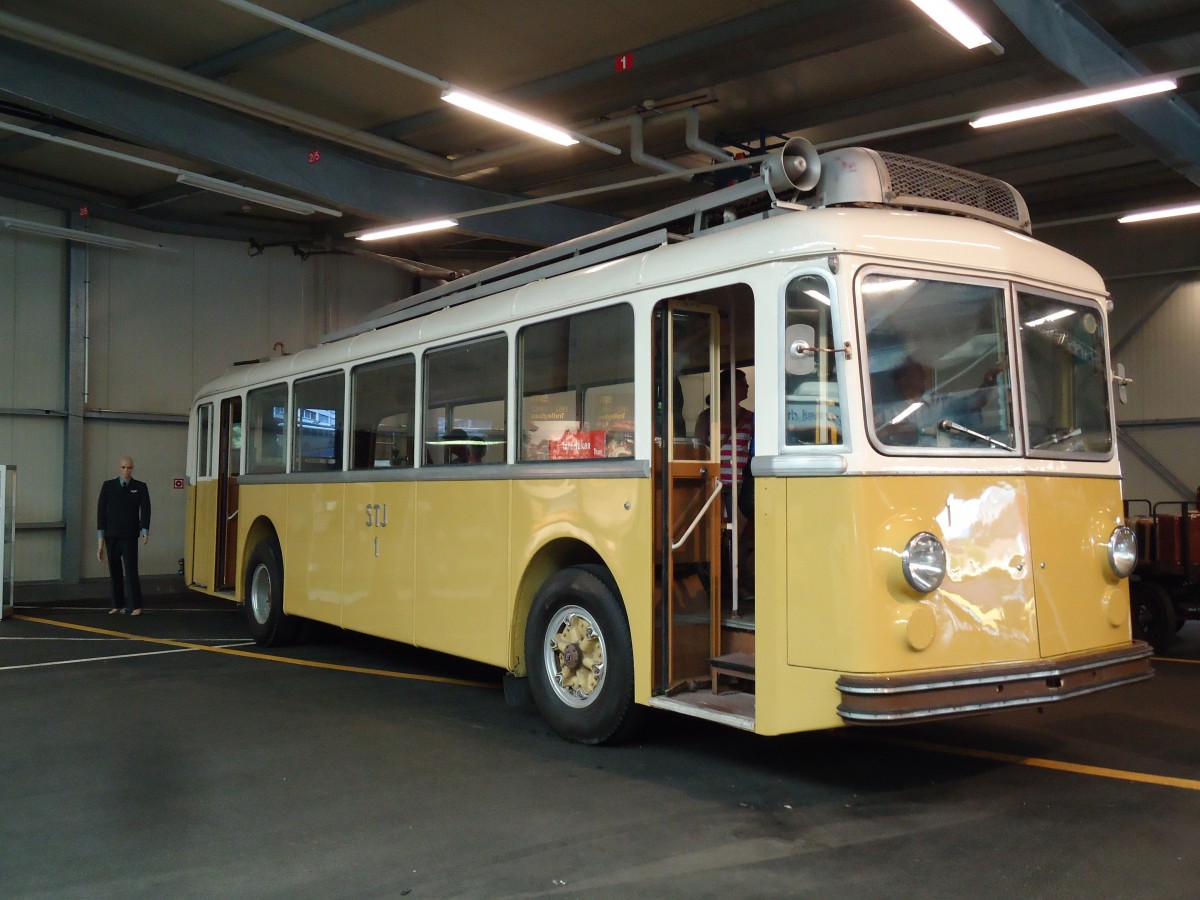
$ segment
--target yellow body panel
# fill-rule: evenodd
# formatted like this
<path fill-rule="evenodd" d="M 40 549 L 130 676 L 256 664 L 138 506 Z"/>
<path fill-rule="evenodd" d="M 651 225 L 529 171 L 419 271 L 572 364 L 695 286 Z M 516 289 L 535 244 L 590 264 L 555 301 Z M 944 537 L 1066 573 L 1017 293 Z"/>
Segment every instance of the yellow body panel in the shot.
<path fill-rule="evenodd" d="M 523 631 L 528 609 L 539 584 L 565 562 L 564 555 L 575 543 L 587 545 L 598 554 L 615 579 L 627 610 L 635 659 L 635 696 L 641 703 L 649 699 L 651 688 L 650 661 L 653 653 L 652 510 L 653 508 L 650 479 L 577 479 L 512 481 L 511 559 L 514 582 L 510 594 L 518 605 L 509 610 L 513 656 L 509 667 L 524 673 Z"/>
<path fill-rule="evenodd" d="M 1110 573 L 1106 544 L 1121 510 L 1119 482 L 1110 479 L 1015 476 L 938 475 L 930 476 L 877 476 L 757 480 L 757 661 L 756 732 L 768 734 L 839 725 L 837 676 L 844 673 L 904 673 L 1026 661 L 1129 643 L 1128 586 Z M 900 558 L 908 539 L 923 529 L 935 533 L 947 549 L 948 573 L 943 585 L 929 595 L 917 594 L 904 580 Z"/>
<path fill-rule="evenodd" d="M 196 526 L 196 486 L 189 483 L 185 492 L 185 525 L 184 548 L 184 567 L 183 571 L 186 583 L 190 585 L 196 581 L 194 575 L 196 559 L 195 544 Z M 212 516 L 204 518 L 201 523 L 212 523 Z M 207 524 L 202 524 L 202 528 L 208 528 Z"/>
<path fill-rule="evenodd" d="M 788 597 L 791 542 L 789 537 L 787 505 L 791 486 L 802 480 L 759 477 L 755 482 L 755 663 L 756 667 L 755 732 L 766 735 L 837 727 L 844 724 L 835 711 L 841 697 L 835 687 L 838 671 L 810 666 L 802 667 L 789 664 L 789 609 L 781 599 Z M 817 587 L 815 576 L 827 568 L 823 565 L 803 576 L 805 596 L 821 596 L 816 591 L 833 589 Z M 822 507 L 811 504 L 796 509 L 797 515 L 806 510 L 810 516 L 820 516 Z M 812 640 L 811 644 L 820 646 L 821 640 Z M 805 565 L 811 569 L 815 557 Z"/>
<path fill-rule="evenodd" d="M 186 533 L 185 538 L 185 572 L 190 583 L 211 589 L 215 583 L 216 525 L 218 493 L 216 480 L 206 480 L 190 486 L 187 491 Z"/>
<path fill-rule="evenodd" d="M 344 511 L 344 545 L 341 626 L 357 631 L 409 643 L 414 642 L 415 534 L 414 503 L 416 487 L 412 482 L 368 482 L 346 485 Z"/>
<path fill-rule="evenodd" d="M 1031 505 L 1030 537 L 1034 551 L 1034 574 L 1041 653 L 1045 657 L 1068 653 L 1081 648 L 1100 647 L 1130 640 L 1130 607 L 1127 582 L 1114 576 L 1108 561 L 1108 540 L 1115 527 L 1124 524 L 1122 499 L 1115 483 L 1096 479 L 1027 478 Z M 1096 615 L 1097 599 L 1104 616 Z"/>
<path fill-rule="evenodd" d="M 508 662 L 508 620 L 505 614 L 510 605 L 509 538 L 509 483 L 505 481 L 475 481 L 417 482 L 415 499 L 416 521 L 416 581 L 415 642 L 421 646 L 500 666 Z"/>
<path fill-rule="evenodd" d="M 541 582 L 559 567 L 579 561 L 582 545 L 598 554 L 615 578 L 626 602 L 637 660 L 636 695 L 643 701 L 649 697 L 653 627 L 652 582 L 651 481 L 643 479 L 486 480 L 242 485 L 239 510 L 238 597 L 244 597 L 244 565 L 254 529 L 269 525 L 278 535 L 284 561 L 285 609 L 292 614 L 523 672 L 524 625 L 530 604 Z M 216 493 L 214 487 L 208 520 L 214 521 Z"/>
<path fill-rule="evenodd" d="M 345 484 L 309 483 L 287 485 L 287 519 L 286 540 L 281 534 L 284 567 L 285 609 L 288 613 L 325 622 L 339 623 L 341 612 Z M 244 503 L 241 515 L 249 511 Z"/>
<path fill-rule="evenodd" d="M 837 678 L 844 674 L 901 674 L 1023 662 L 1119 645 L 1130 641 L 1127 586 L 1109 572 L 1106 544 L 1120 512 L 1119 481 L 1097 477 L 916 475 L 758 478 L 756 488 L 756 732 L 770 734 L 839 726 Z M 239 572 L 249 527 L 267 518 L 276 526 L 284 555 L 288 612 L 523 672 L 523 631 L 531 601 L 545 577 L 594 553 L 613 574 L 626 604 L 635 654 L 635 699 L 650 700 L 654 635 L 653 483 L 642 479 L 425 481 L 243 486 Z M 946 546 L 949 573 L 939 590 L 920 596 L 904 581 L 899 558 L 909 538 L 923 529 L 935 533 Z"/>
<path fill-rule="evenodd" d="M 1047 478 L 937 475 L 790 480 L 788 484 L 788 622 L 790 663 L 849 672 L 897 672 L 1026 660 L 1118 644 L 1130 640 L 1128 618 L 1111 614 L 1115 605 L 1127 604 L 1127 587 L 1108 575 L 1105 548 L 1121 503 L 1117 481 L 1063 477 Z M 947 548 L 948 574 L 941 588 L 926 596 L 914 592 L 903 579 L 899 558 L 910 536 L 924 529 L 936 534 Z M 1037 510 L 1031 523 L 1029 491 L 1036 491 Z"/>
<path fill-rule="evenodd" d="M 288 486 L 267 484 L 249 485 L 241 484 L 239 490 L 238 533 L 236 555 L 236 595 L 240 600 L 245 598 L 245 569 L 247 557 L 253 548 L 249 544 L 251 529 L 261 525 L 269 525 L 275 532 L 284 555 L 285 608 L 290 609 L 291 596 L 294 589 L 291 579 L 292 574 L 287 565 L 288 530 Z"/>

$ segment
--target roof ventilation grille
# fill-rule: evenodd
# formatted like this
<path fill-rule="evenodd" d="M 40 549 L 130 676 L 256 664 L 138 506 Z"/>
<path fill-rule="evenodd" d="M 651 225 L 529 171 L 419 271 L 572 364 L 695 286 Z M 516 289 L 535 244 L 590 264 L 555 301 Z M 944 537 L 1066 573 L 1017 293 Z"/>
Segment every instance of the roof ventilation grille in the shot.
<path fill-rule="evenodd" d="M 863 148 L 846 148 L 821 154 L 823 176 L 812 205 L 825 206 L 865 204 L 937 211 L 977 218 L 1027 233 L 1032 232 L 1027 206 L 1015 188 L 1003 181 L 932 161 L 886 152 L 879 152 Z"/>

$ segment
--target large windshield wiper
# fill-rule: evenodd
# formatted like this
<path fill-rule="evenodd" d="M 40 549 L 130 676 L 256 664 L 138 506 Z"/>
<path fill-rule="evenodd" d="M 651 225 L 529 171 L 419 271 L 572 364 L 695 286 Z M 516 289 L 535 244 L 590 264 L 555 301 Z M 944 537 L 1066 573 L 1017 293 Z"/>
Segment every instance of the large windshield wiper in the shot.
<path fill-rule="evenodd" d="M 1046 449 L 1082 434 L 1082 428 L 1075 428 L 1073 429 L 1065 429 L 1053 432 L 1044 440 L 1034 445 L 1034 449 Z"/>
<path fill-rule="evenodd" d="M 975 431 L 949 419 L 942 419 L 938 425 L 939 430 L 948 433 L 960 434 L 1010 452 L 1015 452 L 1015 448 L 991 437 Z"/>

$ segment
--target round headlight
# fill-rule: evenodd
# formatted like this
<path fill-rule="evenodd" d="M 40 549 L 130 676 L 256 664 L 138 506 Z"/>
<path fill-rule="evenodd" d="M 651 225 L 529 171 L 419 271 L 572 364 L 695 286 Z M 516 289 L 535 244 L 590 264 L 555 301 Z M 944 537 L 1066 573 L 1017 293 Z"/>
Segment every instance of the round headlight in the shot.
<path fill-rule="evenodd" d="M 1134 531 L 1127 526 L 1117 526 L 1110 537 L 1108 544 L 1108 557 L 1110 565 L 1117 576 L 1123 578 L 1128 577 L 1133 571 L 1137 562 L 1137 541 Z"/>
<path fill-rule="evenodd" d="M 901 557 L 903 573 L 910 586 L 915 590 L 922 593 L 932 592 L 940 586 L 946 574 L 946 555 L 943 545 L 936 536 L 928 532 L 921 532 L 910 539 Z"/>

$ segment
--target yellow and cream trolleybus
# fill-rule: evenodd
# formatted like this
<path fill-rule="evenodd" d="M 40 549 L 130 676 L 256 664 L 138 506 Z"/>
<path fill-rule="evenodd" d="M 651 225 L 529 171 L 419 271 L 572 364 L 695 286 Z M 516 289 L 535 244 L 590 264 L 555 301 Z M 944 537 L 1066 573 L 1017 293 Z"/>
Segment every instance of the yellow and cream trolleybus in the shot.
<path fill-rule="evenodd" d="M 1126 580 L 1138 554 L 1123 520 L 1104 286 L 1093 268 L 1032 238 L 1024 200 L 1008 184 L 935 163 L 855 147 L 820 153 L 794 138 L 749 180 L 616 227 L 520 258 L 382 308 L 372 319 L 297 354 L 233 369 L 199 391 L 189 425 L 186 578 L 193 589 L 240 602 L 251 636 L 265 646 L 294 641 L 313 620 L 501 667 L 514 696 L 526 687 L 553 730 L 576 742 L 605 743 L 628 735 L 643 707 L 676 711 L 767 735 L 853 724 L 907 723 L 1055 701 L 1150 677 L 1149 647 L 1132 639 Z"/>

